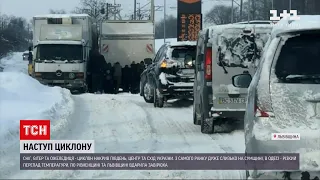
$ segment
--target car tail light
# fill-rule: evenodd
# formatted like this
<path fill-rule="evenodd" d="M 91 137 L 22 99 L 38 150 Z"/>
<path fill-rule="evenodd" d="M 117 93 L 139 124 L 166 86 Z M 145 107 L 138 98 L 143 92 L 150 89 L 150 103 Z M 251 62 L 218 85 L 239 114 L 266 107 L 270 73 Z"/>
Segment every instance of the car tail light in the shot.
<path fill-rule="evenodd" d="M 42 74 L 40 73 L 35 73 L 36 78 L 37 77 L 41 77 Z"/>
<path fill-rule="evenodd" d="M 210 47 L 206 49 L 205 60 L 205 79 L 208 80 L 212 80 L 212 48 Z"/>

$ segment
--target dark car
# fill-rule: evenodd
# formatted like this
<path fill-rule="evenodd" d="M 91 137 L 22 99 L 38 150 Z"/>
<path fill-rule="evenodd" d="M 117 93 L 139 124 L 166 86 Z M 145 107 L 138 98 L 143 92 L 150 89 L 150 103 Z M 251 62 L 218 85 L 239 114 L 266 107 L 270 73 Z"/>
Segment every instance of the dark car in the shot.
<path fill-rule="evenodd" d="M 23 60 L 26 61 L 28 61 L 29 53 L 30 52 L 27 52 L 23 53 L 22 57 L 23 55 Z"/>
<path fill-rule="evenodd" d="M 140 95 L 144 97 L 144 100 L 148 103 L 154 103 L 154 107 L 162 107 L 167 100 L 172 99 L 184 99 L 193 98 L 194 70 L 194 64 L 196 56 L 196 42 L 176 42 L 178 43 L 165 44 L 159 49 L 154 59 L 149 61 L 144 62 L 149 65 L 141 75 L 140 86 Z"/>

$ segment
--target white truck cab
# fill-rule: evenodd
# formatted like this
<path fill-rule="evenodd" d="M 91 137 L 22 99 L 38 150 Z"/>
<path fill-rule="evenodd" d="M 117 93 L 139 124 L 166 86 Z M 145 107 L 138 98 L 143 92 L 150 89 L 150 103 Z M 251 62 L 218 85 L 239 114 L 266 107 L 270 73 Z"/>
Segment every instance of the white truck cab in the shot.
<path fill-rule="evenodd" d="M 70 89 L 72 91 L 76 91 L 85 92 L 87 88 L 86 81 L 86 66 L 89 59 L 89 52 L 92 48 L 93 38 L 91 18 L 85 14 L 66 14 L 62 15 L 54 14 L 49 15 L 35 16 L 33 19 L 34 32 L 33 30 L 33 72 L 32 76 L 44 84 L 52 86 L 58 86 Z"/>

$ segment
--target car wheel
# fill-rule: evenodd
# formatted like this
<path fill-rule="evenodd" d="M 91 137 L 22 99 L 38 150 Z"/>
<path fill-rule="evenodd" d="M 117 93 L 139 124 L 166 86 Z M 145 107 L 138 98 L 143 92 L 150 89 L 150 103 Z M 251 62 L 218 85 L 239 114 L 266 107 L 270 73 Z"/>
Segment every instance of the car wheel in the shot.
<path fill-rule="evenodd" d="M 153 89 L 154 89 L 151 84 L 147 81 L 146 80 L 143 84 L 142 89 L 141 89 L 143 97 L 145 101 L 145 102 L 149 103 L 153 103 L 154 101 L 154 94 Z"/>
<path fill-rule="evenodd" d="M 157 107 L 157 95 L 156 88 L 154 88 L 153 91 L 153 98 L 154 96 L 153 101 L 154 107 Z"/>
<path fill-rule="evenodd" d="M 196 108 L 195 101 L 193 103 L 193 123 L 196 125 L 201 125 L 201 121 L 198 120 L 196 112 Z"/>
<path fill-rule="evenodd" d="M 202 104 L 202 100 L 201 102 L 200 108 L 201 116 L 201 132 L 204 134 L 212 134 L 214 133 L 214 129 L 213 120 L 209 119 L 207 119 L 209 120 L 205 119 L 204 112 Z"/>
<path fill-rule="evenodd" d="M 165 98 L 161 97 L 156 98 L 158 99 L 158 107 L 162 108 L 164 105 L 164 99 Z"/>
<path fill-rule="evenodd" d="M 163 97 L 159 97 L 158 95 L 158 91 L 160 91 L 156 88 L 153 88 L 154 96 L 153 94 L 154 98 L 153 97 L 154 101 L 154 107 L 158 107 L 162 108 L 164 105 L 164 98 Z"/>

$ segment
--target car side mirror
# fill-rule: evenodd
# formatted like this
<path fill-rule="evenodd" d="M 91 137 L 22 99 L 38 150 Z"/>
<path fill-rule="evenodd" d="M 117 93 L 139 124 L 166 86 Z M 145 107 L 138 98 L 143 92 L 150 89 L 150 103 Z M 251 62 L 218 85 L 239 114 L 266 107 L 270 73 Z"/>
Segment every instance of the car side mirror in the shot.
<path fill-rule="evenodd" d="M 144 61 L 144 63 L 148 65 L 152 64 L 152 59 L 150 58 L 145 58 Z"/>
<path fill-rule="evenodd" d="M 243 88 L 248 88 L 251 82 L 252 78 L 253 77 L 249 74 L 239 74 L 232 77 L 232 83 L 234 87 Z"/>

